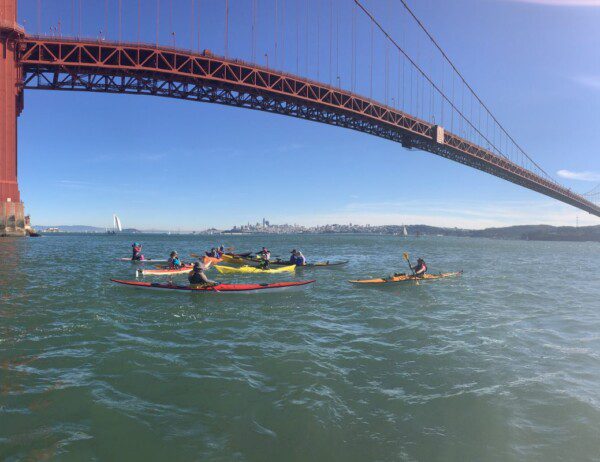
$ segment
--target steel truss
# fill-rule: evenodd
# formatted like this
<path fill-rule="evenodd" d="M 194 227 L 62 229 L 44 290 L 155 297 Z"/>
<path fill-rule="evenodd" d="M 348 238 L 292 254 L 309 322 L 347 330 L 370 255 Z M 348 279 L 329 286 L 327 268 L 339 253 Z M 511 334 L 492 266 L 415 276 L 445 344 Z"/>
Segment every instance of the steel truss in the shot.
<path fill-rule="evenodd" d="M 207 53 L 199 54 L 173 49 L 103 42 L 88 42 L 60 39 L 25 37 L 21 42 L 19 59 L 24 71 L 24 88 L 150 95 L 221 104 L 281 114 L 352 129 L 401 143 L 405 147 L 423 150 L 486 172 L 566 203 L 600 217 L 600 207 L 580 195 L 505 158 L 432 124 L 377 102 L 334 87 L 236 60 L 230 60 Z"/>

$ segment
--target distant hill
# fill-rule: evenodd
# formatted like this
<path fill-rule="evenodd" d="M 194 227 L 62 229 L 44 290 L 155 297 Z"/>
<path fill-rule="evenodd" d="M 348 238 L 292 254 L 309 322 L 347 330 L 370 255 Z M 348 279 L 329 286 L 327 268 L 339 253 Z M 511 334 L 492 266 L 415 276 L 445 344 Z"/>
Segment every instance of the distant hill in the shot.
<path fill-rule="evenodd" d="M 102 228 L 98 227 L 83 225 L 54 225 L 50 226 L 42 225 L 35 225 L 34 228 L 39 231 L 43 231 L 49 228 L 58 228 L 60 232 L 73 233 L 105 233 L 107 228 Z M 127 228 L 122 231 L 123 234 L 134 234 L 142 232 L 134 228 Z"/>
<path fill-rule="evenodd" d="M 92 226 L 82 225 L 34 225 L 35 230 L 43 231 L 49 228 L 58 228 L 61 232 L 86 233 L 84 232 L 93 233 L 104 233 L 106 228 L 101 228 Z"/>
<path fill-rule="evenodd" d="M 493 228 L 469 231 L 467 234 L 473 237 L 485 237 L 499 239 L 512 239 L 525 240 L 548 241 L 593 241 L 600 242 L 600 226 L 572 227 L 557 227 L 545 225 L 527 225 L 523 226 L 516 226 L 501 228 Z"/>

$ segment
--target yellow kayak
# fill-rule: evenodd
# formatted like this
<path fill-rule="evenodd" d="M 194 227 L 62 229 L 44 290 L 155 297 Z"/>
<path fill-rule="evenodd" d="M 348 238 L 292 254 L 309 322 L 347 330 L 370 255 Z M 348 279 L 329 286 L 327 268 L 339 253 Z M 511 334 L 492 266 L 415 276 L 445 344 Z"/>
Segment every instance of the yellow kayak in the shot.
<path fill-rule="evenodd" d="M 245 273 L 250 273 L 254 274 L 261 273 L 272 274 L 288 272 L 294 272 L 296 267 L 295 265 L 268 269 L 264 269 L 253 267 L 247 266 L 237 267 L 221 266 L 215 266 L 215 268 L 218 272 L 222 274 Z"/>
<path fill-rule="evenodd" d="M 433 280 L 451 277 L 460 276 L 462 273 L 462 271 L 458 272 L 453 272 L 434 274 L 426 274 L 422 277 L 418 277 L 413 275 L 399 274 L 391 277 L 385 278 L 366 279 L 360 280 L 354 280 L 348 281 L 352 283 L 365 284 L 372 284 L 393 283 L 397 282 L 420 281 Z"/>

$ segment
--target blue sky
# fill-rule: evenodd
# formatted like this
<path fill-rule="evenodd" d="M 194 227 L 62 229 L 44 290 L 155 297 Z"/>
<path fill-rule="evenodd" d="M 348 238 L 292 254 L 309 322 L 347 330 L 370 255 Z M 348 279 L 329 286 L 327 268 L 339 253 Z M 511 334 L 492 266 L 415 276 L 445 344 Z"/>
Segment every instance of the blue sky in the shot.
<path fill-rule="evenodd" d="M 403 224 L 421 223 L 444 226 L 481 227 L 528 223 L 571 224 L 600 224 L 599 220 L 568 206 L 483 173 L 420 151 L 408 151 L 394 143 L 345 129 L 255 111 L 151 97 L 39 91 L 27 91 L 25 110 L 19 120 L 19 167 L 21 194 L 34 223 L 110 226 L 112 214 L 117 212 L 126 227 L 184 230 L 225 227 L 266 218 L 274 222 L 309 224 L 340 223 Z M 518 0 L 425 0 L 409 3 L 508 130 L 547 171 L 577 192 L 589 191 L 600 182 L 599 130 L 600 117 L 600 1 Z M 258 16 L 257 57 L 292 72 L 296 71 L 294 0 L 287 0 L 287 22 L 281 21 L 278 62 L 267 33 L 270 29 L 267 4 Z M 162 0 L 160 42 L 172 42 L 168 26 L 171 22 L 177 46 L 197 46 L 196 25 L 190 29 L 189 2 L 173 0 L 173 19 L 169 19 L 168 0 Z M 224 46 L 221 9 L 224 1 L 201 2 L 201 46 L 222 54 Z M 247 58 L 251 52 L 246 27 L 249 1 L 231 0 L 230 55 Z M 43 8 L 39 28 L 46 33 L 60 15 L 63 33 L 70 33 L 70 1 L 61 1 L 65 10 Z M 82 13 L 83 36 L 97 36 L 105 20 L 102 13 L 84 9 Z M 328 81 L 327 11 L 322 12 L 319 78 Z M 315 79 L 316 30 L 312 29 L 298 59 L 301 75 L 306 55 L 310 57 L 308 74 Z M 34 33 L 37 28 L 36 1 L 21 0 L 20 20 Z M 399 3 L 391 0 L 386 10 L 379 9 L 392 29 L 407 27 L 406 18 L 394 22 Z M 124 40 L 136 40 L 135 17 L 124 15 Z M 108 37 L 114 39 L 117 27 L 111 0 Z M 141 24 L 155 24 L 154 10 L 142 11 Z M 142 41 L 154 41 L 155 30 L 144 26 Z M 383 83 L 376 77 L 374 97 L 383 97 Z M 427 48 L 415 48 L 426 64 Z M 367 93 L 364 74 L 358 91 Z M 383 60 L 383 48 L 377 47 L 377 59 Z M 287 49 L 285 61 L 281 61 L 281 49 Z M 329 3 L 325 0 L 318 7 L 327 10 Z M 316 9 L 316 0 L 312 0 L 311 13 Z M 342 11 L 340 21 L 350 18 Z"/>

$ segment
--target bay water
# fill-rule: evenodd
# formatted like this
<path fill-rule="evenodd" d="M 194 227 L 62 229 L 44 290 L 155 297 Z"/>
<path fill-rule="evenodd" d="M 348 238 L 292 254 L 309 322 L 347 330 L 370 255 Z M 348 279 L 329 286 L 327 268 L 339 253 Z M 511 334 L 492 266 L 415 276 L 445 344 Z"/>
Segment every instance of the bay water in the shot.
<path fill-rule="evenodd" d="M 0 239 L 0 460 L 255 461 L 445 461 L 600 460 L 600 243 L 504 241 L 468 238 L 349 235 L 223 236 L 168 235 L 51 235 L 36 239 Z M 317 283 L 300 292 L 241 294 L 193 294 L 136 290 L 110 283 L 109 278 L 134 279 L 136 266 L 114 260 L 129 255 L 133 239 L 143 244 L 145 257 L 164 258 L 175 248 L 186 261 L 190 252 L 201 252 L 222 243 L 239 251 L 255 251 L 264 245 L 285 259 L 292 248 L 301 249 L 309 260 L 351 260 L 346 266 L 333 269 L 302 269 L 291 275 L 220 275 L 210 271 L 209 277 L 225 282 L 257 282 L 316 279 Z M 407 271 L 402 252 L 427 260 L 430 272 L 465 270 L 462 277 L 429 282 L 357 287 L 347 280 Z"/>

